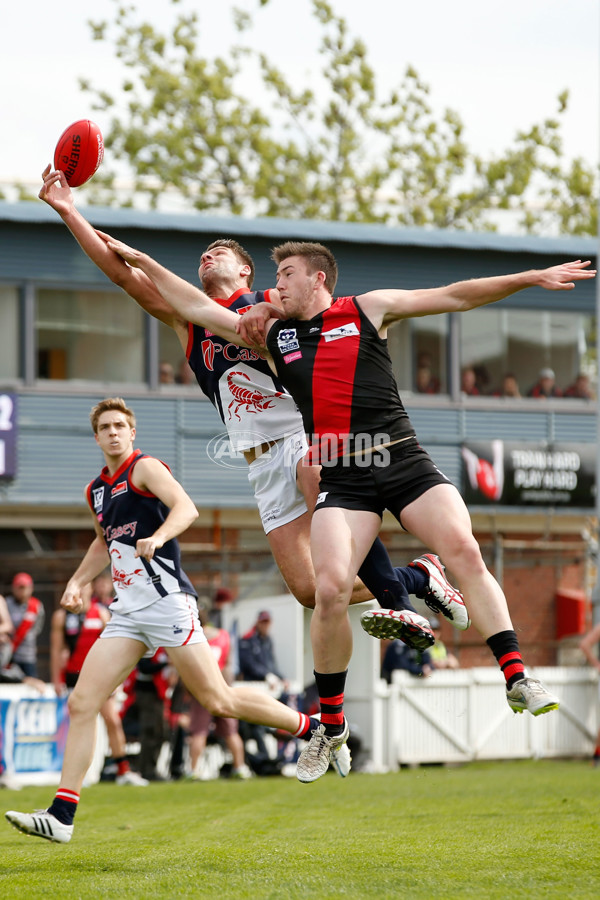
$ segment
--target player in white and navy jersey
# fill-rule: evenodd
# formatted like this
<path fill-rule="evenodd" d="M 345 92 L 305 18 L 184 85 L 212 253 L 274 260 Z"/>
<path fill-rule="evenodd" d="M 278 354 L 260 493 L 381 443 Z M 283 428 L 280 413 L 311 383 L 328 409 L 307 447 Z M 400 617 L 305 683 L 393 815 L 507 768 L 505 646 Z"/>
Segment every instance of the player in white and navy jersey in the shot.
<path fill-rule="evenodd" d="M 81 591 L 110 563 L 117 596 L 110 608 L 111 619 L 87 655 L 69 701 L 70 722 L 59 788 L 49 810 L 31 814 L 11 811 L 6 814 L 8 821 L 21 831 L 57 842 L 69 842 L 73 831 L 73 821 L 83 781 L 93 756 L 97 715 L 105 701 L 145 655 L 154 654 L 159 647 L 164 648 L 190 693 L 213 715 L 235 718 L 290 732 L 294 736 L 306 739 L 319 722 L 278 702 L 268 694 L 250 687 L 231 688 L 225 681 L 200 625 L 194 588 L 181 568 L 177 536 L 189 527 L 198 516 L 195 505 L 162 462 L 134 450 L 135 416 L 121 398 L 110 398 L 99 403 L 91 412 L 92 428 L 107 465 L 85 491 L 92 508 L 96 536 L 69 582 L 61 599 L 62 608 L 77 613 L 82 607 Z M 348 774 L 351 762 L 346 748 L 331 759 L 341 776 Z"/>

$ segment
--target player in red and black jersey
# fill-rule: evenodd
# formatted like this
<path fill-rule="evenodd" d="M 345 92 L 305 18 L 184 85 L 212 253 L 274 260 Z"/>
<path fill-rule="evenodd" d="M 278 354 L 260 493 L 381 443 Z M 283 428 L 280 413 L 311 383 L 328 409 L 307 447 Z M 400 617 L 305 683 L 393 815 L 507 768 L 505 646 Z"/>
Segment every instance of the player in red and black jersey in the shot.
<path fill-rule="evenodd" d="M 380 525 L 383 509 L 388 508 L 407 531 L 422 539 L 445 559 L 451 559 L 474 623 L 488 643 L 506 678 L 508 703 L 515 712 L 527 709 L 535 716 L 558 707 L 558 701 L 538 680 L 527 677 L 503 592 L 486 567 L 471 529 L 469 514 L 462 498 L 419 445 L 400 400 L 385 346 L 386 329 L 396 321 L 413 316 L 464 311 L 497 301 L 531 285 L 553 290 L 572 289 L 575 281 L 596 276 L 587 263 L 579 261 L 519 274 L 461 282 L 445 287 L 420 291 L 378 290 L 332 303 L 337 271 L 334 257 L 323 245 L 289 242 L 275 249 L 273 257 L 278 265 L 277 287 L 283 304 L 285 322 L 273 318 L 273 310 L 265 310 L 267 342 L 278 375 L 297 401 L 322 466 L 320 492 L 312 522 L 312 549 L 317 581 L 316 607 L 311 629 L 317 684 L 325 710 L 323 735 L 315 735 L 299 763 L 299 777 L 313 780 L 321 775 L 328 749 L 342 739 L 346 728 L 342 710 L 346 670 L 351 654 L 351 634 L 345 611 L 349 583 Z M 262 309 L 249 314 L 250 326 L 241 333 L 254 342 L 260 331 Z M 365 629 L 377 634 L 378 622 L 390 614 L 366 614 Z M 329 457 L 322 455 L 326 437 Z"/>

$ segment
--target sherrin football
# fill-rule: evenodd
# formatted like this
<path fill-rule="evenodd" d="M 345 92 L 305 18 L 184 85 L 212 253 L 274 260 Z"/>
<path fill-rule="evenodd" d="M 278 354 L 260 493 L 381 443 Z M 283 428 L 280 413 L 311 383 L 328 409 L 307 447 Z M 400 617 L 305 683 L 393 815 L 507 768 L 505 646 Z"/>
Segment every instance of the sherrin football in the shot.
<path fill-rule="evenodd" d="M 70 187 L 77 187 L 83 185 L 94 175 L 102 161 L 104 153 L 103 139 L 99 127 L 89 119 L 83 119 L 75 122 L 65 129 L 57 143 L 54 155 L 54 169 L 62 170 Z"/>

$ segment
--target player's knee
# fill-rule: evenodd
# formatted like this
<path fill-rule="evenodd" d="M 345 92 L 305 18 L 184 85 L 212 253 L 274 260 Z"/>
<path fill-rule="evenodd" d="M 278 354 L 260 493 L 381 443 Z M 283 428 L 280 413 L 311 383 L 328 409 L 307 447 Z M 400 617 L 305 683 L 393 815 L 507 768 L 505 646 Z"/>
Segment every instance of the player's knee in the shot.
<path fill-rule="evenodd" d="M 484 574 L 486 567 L 482 557 L 481 550 L 475 538 L 470 534 L 458 535 L 454 542 L 454 546 L 451 551 L 446 557 L 449 566 L 458 576 L 459 572 L 466 571 L 471 575 Z"/>
<path fill-rule="evenodd" d="M 200 703 L 211 715 L 221 717 L 231 717 L 235 714 L 232 711 L 232 703 L 230 702 L 229 693 L 223 695 L 210 692 L 197 698 Z"/>
<path fill-rule="evenodd" d="M 67 702 L 69 714 L 71 720 L 89 717 L 93 717 L 98 714 L 101 704 L 94 702 L 94 698 L 87 697 L 78 693 L 76 689 L 70 694 Z"/>

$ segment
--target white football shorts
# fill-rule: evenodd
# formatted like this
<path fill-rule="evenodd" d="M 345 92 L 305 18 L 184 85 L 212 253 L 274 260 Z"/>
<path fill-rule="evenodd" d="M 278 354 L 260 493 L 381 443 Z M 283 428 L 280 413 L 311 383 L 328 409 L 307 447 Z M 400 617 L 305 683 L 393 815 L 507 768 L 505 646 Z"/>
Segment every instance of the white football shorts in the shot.
<path fill-rule="evenodd" d="M 294 520 L 307 511 L 304 497 L 297 484 L 296 472 L 298 463 L 307 454 L 308 445 L 303 431 L 281 439 L 266 453 L 256 459 L 249 465 L 248 478 L 253 489 L 265 534 Z"/>
<path fill-rule="evenodd" d="M 170 593 L 142 609 L 127 613 L 111 612 L 111 618 L 101 634 L 100 639 L 119 637 L 131 638 L 143 642 L 154 653 L 160 647 L 179 647 L 203 642 L 207 640 L 199 621 L 196 597 L 186 593 Z"/>

